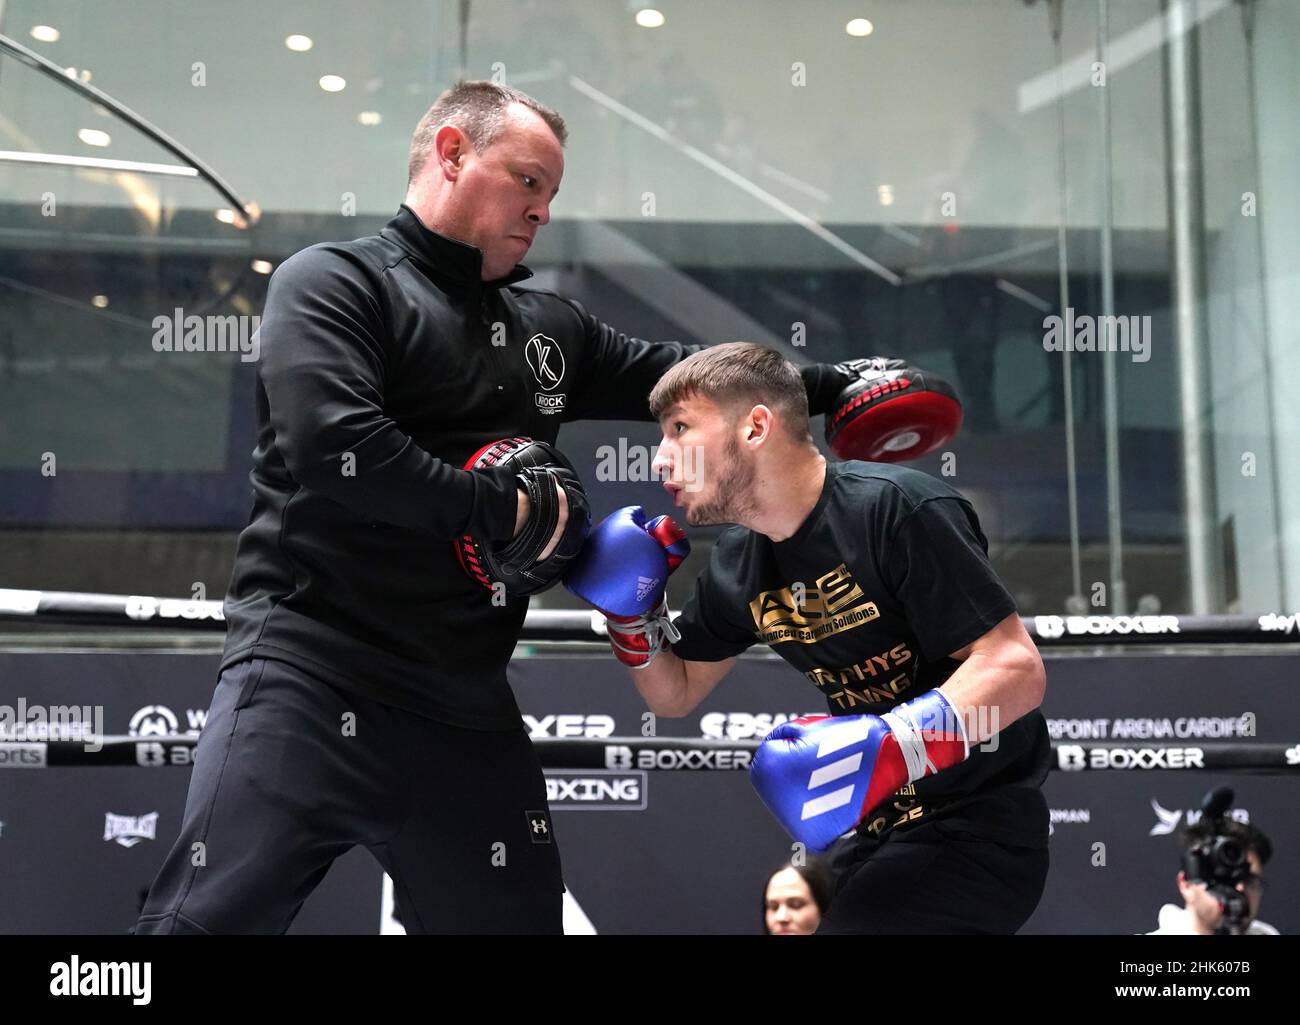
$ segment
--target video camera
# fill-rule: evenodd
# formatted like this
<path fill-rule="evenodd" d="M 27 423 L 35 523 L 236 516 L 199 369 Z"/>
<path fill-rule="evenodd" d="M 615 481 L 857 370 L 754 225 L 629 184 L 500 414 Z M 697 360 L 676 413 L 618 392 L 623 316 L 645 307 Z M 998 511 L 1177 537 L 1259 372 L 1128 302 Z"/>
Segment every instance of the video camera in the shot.
<path fill-rule="evenodd" d="M 1236 888 L 1251 876 L 1246 844 L 1238 837 L 1230 834 L 1224 829 L 1235 795 L 1231 787 L 1221 786 L 1207 793 L 1202 801 L 1201 829 L 1208 834 L 1187 846 L 1182 853 L 1182 868 L 1187 882 L 1206 884 L 1208 893 L 1224 907 L 1223 915 L 1215 934 L 1243 935 L 1251 919 L 1247 895 Z"/>

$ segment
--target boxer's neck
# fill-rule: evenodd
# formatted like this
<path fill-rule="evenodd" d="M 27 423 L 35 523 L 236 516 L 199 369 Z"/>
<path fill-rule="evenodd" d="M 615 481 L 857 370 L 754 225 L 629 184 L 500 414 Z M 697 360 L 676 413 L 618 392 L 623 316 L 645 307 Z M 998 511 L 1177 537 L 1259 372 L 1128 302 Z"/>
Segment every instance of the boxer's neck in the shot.
<path fill-rule="evenodd" d="M 819 452 L 811 458 L 801 458 L 781 466 L 770 472 L 762 471 L 755 482 L 755 493 L 758 497 L 757 509 L 744 525 L 776 542 L 787 540 L 799 530 L 818 503 L 825 485 L 826 471 L 826 460 Z"/>

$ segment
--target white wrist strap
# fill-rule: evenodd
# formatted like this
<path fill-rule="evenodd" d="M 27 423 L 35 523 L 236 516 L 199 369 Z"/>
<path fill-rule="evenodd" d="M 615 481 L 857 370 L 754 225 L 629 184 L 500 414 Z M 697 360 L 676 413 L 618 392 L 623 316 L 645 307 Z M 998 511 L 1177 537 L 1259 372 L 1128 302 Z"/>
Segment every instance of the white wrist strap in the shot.
<path fill-rule="evenodd" d="M 619 651 L 634 655 L 646 655 L 646 660 L 642 665 L 631 668 L 645 668 L 665 646 L 665 642 L 674 643 L 680 641 L 681 635 L 671 620 L 665 596 L 651 612 L 626 621 L 606 622 L 606 630 L 612 645 Z M 616 634 L 645 635 L 647 639 L 647 650 L 627 647 L 619 643 Z"/>
<path fill-rule="evenodd" d="M 928 754 L 922 732 L 923 726 L 908 702 L 881 716 L 892 730 L 907 768 L 909 783 L 939 771 Z M 949 722 L 954 723 L 963 743 L 963 759 L 970 752 L 964 725 L 954 709 L 945 704 L 945 729 Z"/>

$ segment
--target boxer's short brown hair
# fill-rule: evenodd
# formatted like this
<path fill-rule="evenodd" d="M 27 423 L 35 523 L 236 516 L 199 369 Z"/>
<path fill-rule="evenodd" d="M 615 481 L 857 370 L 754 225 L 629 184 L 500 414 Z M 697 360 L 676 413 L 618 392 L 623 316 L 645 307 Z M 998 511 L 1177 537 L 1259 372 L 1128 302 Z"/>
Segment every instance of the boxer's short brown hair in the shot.
<path fill-rule="evenodd" d="M 650 411 L 657 418 L 677 403 L 692 397 L 704 397 L 723 408 L 730 415 L 740 415 L 761 403 L 776 411 L 791 437 L 812 443 L 806 388 L 798 368 L 776 350 L 750 342 L 731 342 L 710 347 L 692 355 L 674 366 L 660 378 L 649 396 Z"/>

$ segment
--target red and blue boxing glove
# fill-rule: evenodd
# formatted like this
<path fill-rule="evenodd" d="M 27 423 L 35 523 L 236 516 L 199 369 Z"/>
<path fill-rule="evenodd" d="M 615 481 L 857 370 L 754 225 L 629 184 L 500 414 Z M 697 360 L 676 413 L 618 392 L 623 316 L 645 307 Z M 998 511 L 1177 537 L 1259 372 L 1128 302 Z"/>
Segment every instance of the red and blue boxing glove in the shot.
<path fill-rule="evenodd" d="M 901 787 L 965 760 L 969 752 L 966 730 L 959 715 L 939 690 L 932 690 L 881 715 L 809 716 L 791 720 L 770 731 L 751 764 L 751 781 L 764 803 L 792 837 L 816 852 L 825 850 L 840 836 L 856 827 L 878 804 Z"/>
<path fill-rule="evenodd" d="M 667 578 L 690 553 L 690 544 L 680 526 L 668 516 L 659 516 L 647 522 L 641 506 L 620 508 L 591 530 L 580 553 L 575 557 L 563 579 L 564 587 L 605 615 L 607 633 L 614 653 L 624 664 L 634 669 L 646 667 L 665 646 L 681 639 L 670 618 L 665 593 Z"/>

